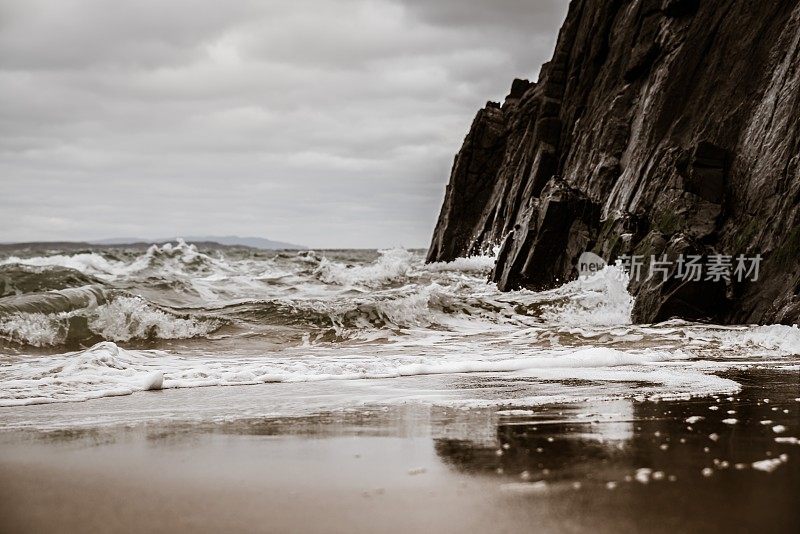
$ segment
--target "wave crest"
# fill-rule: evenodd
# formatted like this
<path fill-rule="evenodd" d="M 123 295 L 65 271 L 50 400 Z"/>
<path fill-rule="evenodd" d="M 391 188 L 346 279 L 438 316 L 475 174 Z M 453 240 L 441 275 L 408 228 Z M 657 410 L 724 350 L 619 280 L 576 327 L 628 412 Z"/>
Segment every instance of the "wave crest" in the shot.
<path fill-rule="evenodd" d="M 369 288 L 376 288 L 390 281 L 396 281 L 409 277 L 415 257 L 408 251 L 401 248 L 379 250 L 380 256 L 377 261 L 366 265 L 347 265 L 322 257 L 314 273 L 319 279 L 327 283 L 348 286 L 361 286 Z"/>
<path fill-rule="evenodd" d="M 70 310 L 20 311 L 0 317 L 0 339 L 19 345 L 42 347 L 91 343 L 103 340 L 122 342 L 134 340 L 173 339 L 184 339 L 208 335 L 222 326 L 221 320 L 184 317 L 159 309 L 140 297 L 119 295 L 89 303 Z M 46 299 L 49 294 L 39 295 Z"/>
<path fill-rule="evenodd" d="M 614 266 L 608 266 L 588 277 L 569 282 L 558 288 L 540 293 L 540 298 L 551 298 L 556 303 L 546 306 L 541 316 L 543 320 L 556 324 L 585 325 L 622 325 L 630 323 L 634 300 L 627 290 L 629 279 L 624 271 Z"/>

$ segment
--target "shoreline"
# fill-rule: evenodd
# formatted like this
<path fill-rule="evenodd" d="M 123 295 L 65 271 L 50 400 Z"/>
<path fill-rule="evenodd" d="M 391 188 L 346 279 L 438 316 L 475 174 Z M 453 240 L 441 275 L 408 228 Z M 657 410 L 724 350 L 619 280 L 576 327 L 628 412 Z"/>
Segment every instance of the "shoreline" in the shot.
<path fill-rule="evenodd" d="M 791 441 L 800 433 L 800 380 L 796 374 L 753 369 L 732 372 L 744 388 L 736 396 L 655 402 L 627 400 L 514 408 L 451 408 L 415 402 L 313 411 L 292 416 L 240 416 L 211 421 L 158 420 L 76 426 L 80 414 L 64 418 L 74 423 L 59 430 L 4 430 L 0 435 L 0 530 L 19 532 L 49 530 L 131 532 L 295 531 L 394 532 L 422 529 L 450 532 L 474 530 L 566 532 L 588 529 L 600 532 L 639 531 L 736 531 L 791 532 L 800 527 L 796 498 L 800 491 L 800 445 Z M 111 409 L 118 399 L 110 398 L 77 405 L 49 405 L 48 417 Z M 147 399 L 180 413 L 179 399 L 158 394 Z M 218 402 L 212 388 L 197 394 Z M 287 388 L 285 395 L 298 397 L 297 389 Z"/>

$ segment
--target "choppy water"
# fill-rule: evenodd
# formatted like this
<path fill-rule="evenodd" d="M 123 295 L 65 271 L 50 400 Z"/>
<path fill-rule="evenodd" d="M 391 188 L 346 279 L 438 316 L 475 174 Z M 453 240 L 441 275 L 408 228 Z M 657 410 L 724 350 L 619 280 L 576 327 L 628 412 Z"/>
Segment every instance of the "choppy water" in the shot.
<path fill-rule="evenodd" d="M 264 252 L 243 249 L 203 250 L 180 242 L 146 250 L 99 249 L 80 253 L 18 251 L 0 258 L 0 406 L 83 400 L 153 389 L 252 384 L 369 379 L 424 375 L 493 374 L 520 384 L 501 395 L 462 395 L 459 402 L 469 404 L 529 405 L 606 398 L 668 398 L 736 392 L 741 385 L 718 374 L 731 368 L 767 367 L 796 373 L 800 362 L 800 329 L 780 325 L 729 327 L 672 321 L 655 325 L 630 325 L 632 300 L 625 290 L 624 274 L 611 267 L 587 280 L 574 281 L 552 291 L 502 293 L 486 280 L 494 258 L 484 256 L 425 266 L 422 252 L 398 249 L 379 251 Z"/>

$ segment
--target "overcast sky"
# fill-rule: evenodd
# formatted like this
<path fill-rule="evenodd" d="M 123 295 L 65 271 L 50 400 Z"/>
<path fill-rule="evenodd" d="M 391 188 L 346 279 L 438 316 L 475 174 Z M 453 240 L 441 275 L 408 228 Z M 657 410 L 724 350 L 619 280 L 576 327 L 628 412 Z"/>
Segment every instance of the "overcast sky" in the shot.
<path fill-rule="evenodd" d="M 319 247 L 427 247 L 440 206 L 453 158 L 477 110 L 488 100 L 502 100 L 514 77 L 536 78 L 540 64 L 550 58 L 568 0 L 0 0 L 0 241 L 96 239 L 114 237 L 158 238 L 176 235 L 231 234 L 265 237 Z"/>

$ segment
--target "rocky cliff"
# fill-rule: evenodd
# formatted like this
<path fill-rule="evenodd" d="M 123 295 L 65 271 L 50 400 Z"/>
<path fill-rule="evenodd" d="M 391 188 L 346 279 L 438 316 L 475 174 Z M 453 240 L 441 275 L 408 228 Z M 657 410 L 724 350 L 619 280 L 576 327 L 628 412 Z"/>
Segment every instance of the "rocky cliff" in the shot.
<path fill-rule="evenodd" d="M 444 261 L 501 246 L 492 278 L 502 290 L 551 287 L 577 276 L 576 260 L 583 251 L 593 251 L 607 260 L 641 255 L 646 273 L 652 258 L 667 258 L 670 276 L 632 279 L 629 289 L 636 297 L 634 320 L 645 323 L 676 317 L 733 323 L 756 322 L 798 322 L 800 318 L 800 86 L 800 1 L 696 0 L 572 0 L 551 61 L 542 66 L 537 83 L 515 80 L 503 104 L 490 102 L 477 115 L 456 159 L 427 260 Z M 754 256 L 760 253 L 759 276 L 681 279 L 679 257 Z"/>

